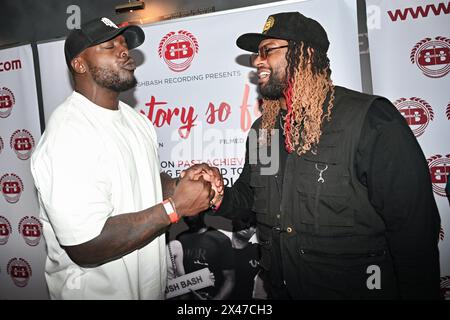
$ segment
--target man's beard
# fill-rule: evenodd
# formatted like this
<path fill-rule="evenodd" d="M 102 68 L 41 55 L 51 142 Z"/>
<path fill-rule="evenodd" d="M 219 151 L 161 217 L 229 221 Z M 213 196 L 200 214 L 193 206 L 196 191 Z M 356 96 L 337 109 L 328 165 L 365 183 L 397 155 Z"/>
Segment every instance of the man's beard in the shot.
<path fill-rule="evenodd" d="M 263 86 L 260 85 L 258 88 L 260 95 L 264 98 L 270 100 L 277 100 L 283 97 L 284 96 L 284 92 L 286 88 L 286 81 L 281 79 L 278 73 L 272 73 L 269 79 L 265 85 Z"/>
<path fill-rule="evenodd" d="M 125 77 L 121 77 L 121 71 L 115 72 L 107 68 L 96 66 L 89 66 L 92 76 L 93 80 L 99 85 L 103 87 L 111 90 L 115 92 L 122 92 L 130 89 L 136 86 L 137 81 L 133 74 L 129 72 L 129 76 Z M 127 71 L 123 71 L 122 74 L 126 73 Z"/>

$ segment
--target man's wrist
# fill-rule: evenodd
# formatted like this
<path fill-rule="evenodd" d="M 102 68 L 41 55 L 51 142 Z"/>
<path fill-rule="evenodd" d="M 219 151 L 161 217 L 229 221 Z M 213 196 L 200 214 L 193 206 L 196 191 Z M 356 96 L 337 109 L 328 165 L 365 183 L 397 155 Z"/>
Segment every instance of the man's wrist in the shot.
<path fill-rule="evenodd" d="M 171 223 L 176 223 L 179 221 L 180 217 L 177 213 L 174 201 L 169 197 L 162 202 L 162 204 Z"/>
<path fill-rule="evenodd" d="M 214 204 L 211 205 L 211 209 L 215 212 L 217 212 L 219 210 L 220 206 L 222 203 L 223 199 L 223 195 L 219 195 L 217 198 L 217 199 Z"/>

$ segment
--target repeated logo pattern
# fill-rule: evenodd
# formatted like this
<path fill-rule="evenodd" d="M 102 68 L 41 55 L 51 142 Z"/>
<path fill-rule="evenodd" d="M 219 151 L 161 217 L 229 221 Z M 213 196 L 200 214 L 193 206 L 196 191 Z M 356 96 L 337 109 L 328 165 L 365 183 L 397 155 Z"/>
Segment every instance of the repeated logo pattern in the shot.
<path fill-rule="evenodd" d="M 30 265 L 25 259 L 21 258 L 11 258 L 7 265 L 7 272 L 10 276 L 16 286 L 21 287 L 25 287 L 28 283 L 32 274 L 32 270 Z"/>
<path fill-rule="evenodd" d="M 36 217 L 32 216 L 25 216 L 20 220 L 19 225 L 19 232 L 22 236 L 26 243 L 30 246 L 35 246 L 39 244 L 42 234 L 42 223 Z"/>
<path fill-rule="evenodd" d="M 434 113 L 432 107 L 424 100 L 420 98 L 414 97 L 408 98 L 410 99 L 402 98 L 395 101 L 394 104 L 401 114 L 403 115 L 414 134 L 417 137 L 421 136 L 424 132 L 429 123 L 434 119 Z"/>
<path fill-rule="evenodd" d="M 9 89 L 3 86 L 0 90 L 0 118 L 6 118 L 11 114 L 13 107 L 15 103 L 15 98 L 13 92 Z"/>
<path fill-rule="evenodd" d="M 162 58 L 171 70 L 177 72 L 181 72 L 187 70 L 190 66 L 199 49 L 199 45 L 197 40 L 194 35 L 189 32 L 181 29 L 178 33 L 170 32 L 164 36 L 160 42 L 158 50 L 159 57 Z"/>
<path fill-rule="evenodd" d="M 0 245 L 4 245 L 7 243 L 12 231 L 11 225 L 7 218 L 3 216 L 0 216 Z"/>
<path fill-rule="evenodd" d="M 440 78 L 446 76 L 450 71 L 450 39 L 438 35 L 435 39 L 425 38 L 418 42 L 411 51 L 410 58 L 411 62 L 416 65 L 423 73 L 425 75 L 431 78 Z"/>
<path fill-rule="evenodd" d="M 433 190 L 435 193 L 441 196 L 446 197 L 445 187 L 449 176 L 450 168 L 450 154 L 447 154 L 445 157 L 441 155 L 437 154 L 427 159 L 431 177 Z"/>
<path fill-rule="evenodd" d="M 26 160 L 29 159 L 32 153 L 35 143 L 34 139 L 30 132 L 25 129 L 20 130 L 16 130 L 12 135 L 10 139 L 10 146 L 14 151 L 18 158 L 22 160 Z"/>
<path fill-rule="evenodd" d="M 1 191 L 6 201 L 12 204 L 18 202 L 22 193 L 24 189 L 22 180 L 19 176 L 13 173 L 3 175 L 0 179 L 0 185 Z"/>

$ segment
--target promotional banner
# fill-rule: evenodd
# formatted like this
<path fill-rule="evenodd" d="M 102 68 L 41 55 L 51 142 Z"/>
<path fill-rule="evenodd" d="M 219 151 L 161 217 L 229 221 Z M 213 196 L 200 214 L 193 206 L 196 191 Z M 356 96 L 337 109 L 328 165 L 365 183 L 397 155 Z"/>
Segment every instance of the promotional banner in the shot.
<path fill-rule="evenodd" d="M 450 213 L 449 200 L 446 196 L 445 188 L 450 170 L 450 66 L 450 1 L 391 1 L 367 0 L 368 29 L 374 94 L 384 95 L 391 100 L 406 119 L 421 146 L 429 165 L 435 198 L 439 209 L 441 220 L 441 230 L 440 234 L 441 288 L 446 299 L 450 299 Z"/>
<path fill-rule="evenodd" d="M 0 50 L 0 284 L 0 299 L 47 299 L 48 295 L 44 277 L 45 245 L 42 235 L 42 225 L 38 219 L 39 215 L 38 203 L 30 170 L 30 157 L 33 150 L 40 137 L 40 128 L 33 59 L 31 46 L 27 45 L 8 49 Z"/>

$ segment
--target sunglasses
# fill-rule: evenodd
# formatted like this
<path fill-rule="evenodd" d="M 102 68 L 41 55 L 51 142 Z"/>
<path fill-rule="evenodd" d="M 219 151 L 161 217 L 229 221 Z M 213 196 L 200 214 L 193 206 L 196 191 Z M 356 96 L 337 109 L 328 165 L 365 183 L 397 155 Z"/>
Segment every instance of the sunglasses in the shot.
<path fill-rule="evenodd" d="M 272 47 L 267 47 L 263 46 L 259 48 L 257 53 L 254 54 L 254 58 L 259 57 L 262 59 L 266 59 L 271 51 L 278 49 L 285 48 L 289 46 L 287 45 L 282 45 L 284 46 Z"/>

